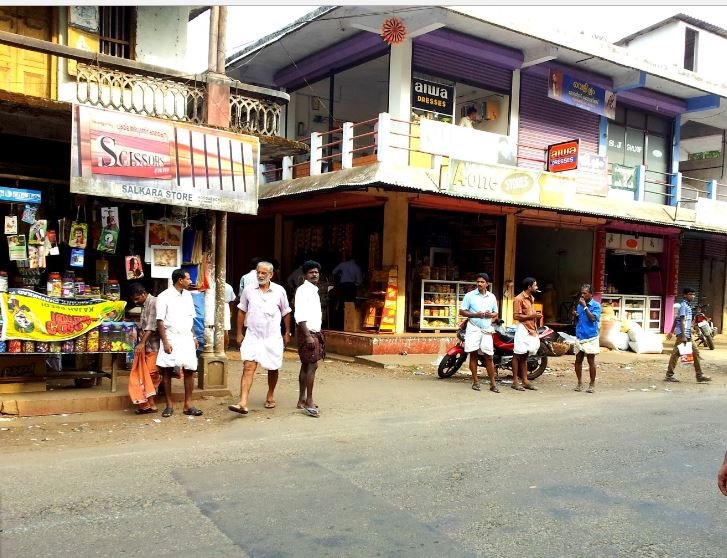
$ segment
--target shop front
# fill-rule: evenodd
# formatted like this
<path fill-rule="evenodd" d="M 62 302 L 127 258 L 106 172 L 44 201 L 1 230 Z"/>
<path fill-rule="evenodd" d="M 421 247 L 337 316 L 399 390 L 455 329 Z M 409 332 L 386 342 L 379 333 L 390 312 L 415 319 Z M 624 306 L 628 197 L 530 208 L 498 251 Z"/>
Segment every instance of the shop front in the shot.
<path fill-rule="evenodd" d="M 205 331 L 214 327 L 214 305 L 205 313 L 205 294 L 216 280 L 209 264 L 214 263 L 214 245 L 208 236 L 217 216 L 208 209 L 253 213 L 257 210 L 257 164 L 259 160 L 258 139 L 185 124 L 74 105 L 69 125 L 71 149 L 69 184 L 42 185 L 37 191 L 6 188 L 4 193 L 14 199 L 3 204 L 8 251 L 0 251 L 0 283 L 3 323 L 0 360 L 6 359 L 0 385 L 5 393 L 46 389 L 47 380 L 75 379 L 81 385 L 88 385 L 87 380 L 111 376 L 111 390 L 116 389 L 116 372 L 127 365 L 137 337 L 134 312 L 127 307 L 129 285 L 139 281 L 154 295 L 167 288 L 173 269 L 184 268 L 192 277 L 198 318 L 195 328 L 198 338 L 212 349 Z M 219 378 L 206 378 L 210 385 L 225 383 Z M 34 364 L 22 367 L 23 360 Z"/>

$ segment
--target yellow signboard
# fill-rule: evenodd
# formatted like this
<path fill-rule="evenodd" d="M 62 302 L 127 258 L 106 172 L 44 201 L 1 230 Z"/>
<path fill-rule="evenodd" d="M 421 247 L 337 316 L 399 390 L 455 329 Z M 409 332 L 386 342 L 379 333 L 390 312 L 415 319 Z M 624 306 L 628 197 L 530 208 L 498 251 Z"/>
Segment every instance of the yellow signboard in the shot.
<path fill-rule="evenodd" d="M 8 292 L 0 294 L 0 305 L 3 320 L 2 339 L 13 339 L 43 341 L 62 341 L 81 336 L 105 321 L 120 321 L 123 317 L 126 301 L 92 300 L 64 300 L 46 296 L 27 289 L 12 289 Z"/>

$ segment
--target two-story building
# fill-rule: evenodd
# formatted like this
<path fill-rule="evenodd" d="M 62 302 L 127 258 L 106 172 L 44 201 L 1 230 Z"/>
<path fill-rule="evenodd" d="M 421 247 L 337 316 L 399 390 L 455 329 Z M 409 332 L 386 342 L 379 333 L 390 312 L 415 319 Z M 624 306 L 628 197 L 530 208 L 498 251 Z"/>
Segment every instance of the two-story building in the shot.
<path fill-rule="evenodd" d="M 326 6 L 227 59 L 227 72 L 231 77 L 286 91 L 291 96 L 281 132 L 290 138 L 310 138 L 310 158 L 286 159 L 266 170 L 258 218 L 236 218 L 236 231 L 263 230 L 282 262 L 283 278 L 303 257 L 318 257 L 333 288 L 332 268 L 351 252 L 373 281 L 358 290 L 361 322 L 352 325 L 370 332 L 391 331 L 403 336 L 396 342 L 365 335 L 332 336 L 338 350 L 385 352 L 440 350 L 439 338 L 404 334 L 451 331 L 458 325 L 457 304 L 478 271 L 491 274 L 505 320 L 511 320 L 511 300 L 524 276 L 535 275 L 545 292 L 542 301 L 547 322 L 565 324 L 573 296 L 582 283 L 592 283 L 600 299 L 611 303 L 620 317 L 632 319 L 652 331 L 668 330 L 679 285 L 679 250 L 686 230 L 713 237 L 727 231 L 715 217 L 723 208 L 727 188 L 713 181 L 697 186 L 682 183 L 679 149 L 683 114 L 704 115 L 727 96 L 726 86 L 631 55 L 627 49 L 581 35 L 554 34 L 545 29 L 476 18 L 463 11 L 441 7 L 376 9 Z M 328 299 L 328 327 L 342 330 L 341 300 Z"/>
<path fill-rule="evenodd" d="M 153 295 L 165 288 L 173 268 L 184 267 L 204 294 L 204 333 L 206 365 L 200 383 L 224 386 L 223 292 L 226 279 L 226 221 L 228 213 L 254 214 L 257 210 L 258 164 L 308 149 L 277 136 L 282 111 L 289 99 L 288 93 L 231 80 L 224 76 L 224 35 L 224 11 L 215 6 L 209 70 L 196 75 L 185 68 L 188 45 L 188 21 L 201 8 L 161 6 L 0 7 L 0 208 L 3 212 L 8 249 L 0 250 L 0 291 L 24 286 L 25 293 L 12 292 L 13 305 L 4 293 L 3 351 L 39 356 L 38 374 L 23 364 L 9 366 L 4 360 L 0 388 L 31 372 L 24 382 L 45 385 L 45 353 L 60 353 L 58 363 L 67 371 L 73 356 L 110 352 L 98 348 L 99 339 L 87 336 L 104 318 L 75 315 L 84 307 L 86 314 L 96 312 L 93 299 L 128 300 L 128 285 L 140 280 Z M 97 333 L 118 348 L 126 342 L 121 325 Z M 73 335 L 60 333 L 46 323 L 73 323 Z M 112 313 L 119 325 L 124 314 L 104 307 L 107 319 Z M 26 314 L 15 329 L 10 329 L 17 310 Z M 48 293 L 54 302 L 35 296 Z"/>

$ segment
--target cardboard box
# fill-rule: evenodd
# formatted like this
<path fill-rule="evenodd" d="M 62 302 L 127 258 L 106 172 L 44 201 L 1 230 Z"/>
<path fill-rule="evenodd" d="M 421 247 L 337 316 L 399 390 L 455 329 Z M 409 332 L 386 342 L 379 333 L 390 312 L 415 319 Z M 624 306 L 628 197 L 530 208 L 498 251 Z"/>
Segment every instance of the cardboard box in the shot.
<path fill-rule="evenodd" d="M 361 331 L 362 319 L 362 315 L 360 310 L 356 308 L 355 302 L 346 302 L 344 305 L 344 325 L 343 330 L 346 332 L 356 332 Z"/>

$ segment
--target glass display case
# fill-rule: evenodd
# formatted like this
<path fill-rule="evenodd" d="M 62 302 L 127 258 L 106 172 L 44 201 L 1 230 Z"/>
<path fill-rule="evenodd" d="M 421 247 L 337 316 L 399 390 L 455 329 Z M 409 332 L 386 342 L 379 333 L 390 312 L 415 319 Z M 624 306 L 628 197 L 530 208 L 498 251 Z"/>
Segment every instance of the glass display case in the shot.
<path fill-rule="evenodd" d="M 476 283 L 472 282 L 434 280 L 422 280 L 420 308 L 420 322 L 419 326 L 422 331 L 456 330 L 461 319 L 458 314 L 461 302 L 465 294 L 476 287 Z"/>
<path fill-rule="evenodd" d="M 657 296 L 633 295 L 618 295 L 610 294 L 601 296 L 601 304 L 610 304 L 614 312 L 614 315 L 617 320 L 630 320 L 640 325 L 644 330 L 657 333 L 661 331 L 662 317 L 662 298 Z"/>

